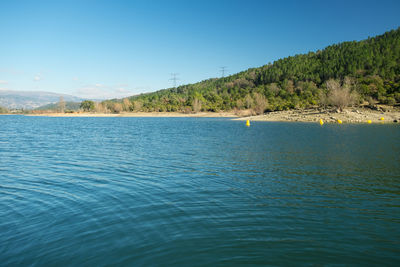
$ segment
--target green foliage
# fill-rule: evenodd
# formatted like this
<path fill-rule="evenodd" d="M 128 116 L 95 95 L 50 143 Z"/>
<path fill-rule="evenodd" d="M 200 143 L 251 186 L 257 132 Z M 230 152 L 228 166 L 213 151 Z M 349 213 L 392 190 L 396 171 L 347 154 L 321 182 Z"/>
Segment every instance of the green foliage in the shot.
<path fill-rule="evenodd" d="M 84 100 L 86 101 L 82 101 L 80 105 L 80 108 L 84 110 L 85 111 L 89 112 L 90 111 L 94 111 L 95 107 L 95 103 L 94 102 L 89 100 Z"/>
<path fill-rule="evenodd" d="M 158 91 L 129 98 L 132 104 L 128 107 L 134 111 L 187 111 L 188 107 L 195 111 L 214 111 L 238 109 L 257 109 L 257 113 L 267 110 L 283 110 L 329 104 L 329 101 L 325 101 L 328 95 L 327 81 L 334 80 L 341 83 L 350 78 L 354 81 L 351 92 L 358 96 L 358 100 L 374 99 L 383 103 L 394 104 L 400 101 L 400 28 L 379 36 L 358 42 L 354 41 L 331 45 L 320 51 L 284 58 L 258 68 L 254 68 L 223 78 L 213 78 L 201 82 Z"/>
<path fill-rule="evenodd" d="M 9 110 L 5 108 L 0 106 L 0 114 L 5 114 L 9 113 Z"/>
<path fill-rule="evenodd" d="M 81 107 L 81 103 L 77 102 L 66 102 L 65 104 L 65 112 L 67 113 L 66 111 L 78 111 Z M 37 108 L 34 110 L 43 110 L 58 111 L 60 107 L 59 108 L 59 103 L 51 103 L 53 104 L 48 104 Z"/>

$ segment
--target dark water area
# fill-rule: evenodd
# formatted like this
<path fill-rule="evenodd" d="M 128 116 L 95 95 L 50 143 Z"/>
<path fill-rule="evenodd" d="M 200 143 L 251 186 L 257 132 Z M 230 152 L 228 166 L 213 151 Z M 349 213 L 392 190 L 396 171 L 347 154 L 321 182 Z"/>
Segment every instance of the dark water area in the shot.
<path fill-rule="evenodd" d="M 59 118 L 8 116 L 0 116 L 0 266 L 32 265 L 37 266 L 149 266 L 181 265 L 196 266 L 275 265 L 283 266 L 306 265 L 363 265 L 376 266 L 400 264 L 400 127 L 396 125 L 349 125 L 298 123 L 253 122 L 250 128 L 245 127 L 244 122 L 225 119 L 191 118 Z"/>

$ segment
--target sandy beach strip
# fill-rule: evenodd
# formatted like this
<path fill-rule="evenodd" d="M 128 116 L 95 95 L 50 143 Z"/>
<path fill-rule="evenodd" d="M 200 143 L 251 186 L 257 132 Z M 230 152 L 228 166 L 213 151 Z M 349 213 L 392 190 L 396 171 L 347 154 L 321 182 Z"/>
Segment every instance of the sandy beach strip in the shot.
<path fill-rule="evenodd" d="M 238 117 L 234 113 L 226 112 L 204 112 L 188 114 L 176 112 L 127 112 L 117 114 L 109 113 L 96 113 L 82 112 L 80 113 L 54 113 L 32 114 L 28 114 L 25 116 L 34 116 L 57 117 L 202 117 L 207 118 L 222 117 L 233 118 Z"/>

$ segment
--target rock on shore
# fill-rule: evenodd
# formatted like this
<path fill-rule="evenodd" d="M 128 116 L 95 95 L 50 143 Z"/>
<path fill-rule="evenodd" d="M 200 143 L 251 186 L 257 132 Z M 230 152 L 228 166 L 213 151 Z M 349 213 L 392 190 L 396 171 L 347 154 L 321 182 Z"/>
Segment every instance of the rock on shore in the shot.
<path fill-rule="evenodd" d="M 331 123 L 337 123 L 338 119 L 345 123 L 367 123 L 368 119 L 373 123 L 395 123 L 400 121 L 400 109 L 391 107 L 382 107 L 377 110 L 374 110 L 370 108 L 360 107 L 355 108 L 347 108 L 341 111 L 336 109 L 328 109 L 320 108 L 301 110 L 295 110 L 271 112 L 261 115 L 238 118 L 238 120 L 267 121 L 303 122 L 318 122 L 321 118 L 324 122 Z M 384 120 L 380 119 L 384 117 Z"/>

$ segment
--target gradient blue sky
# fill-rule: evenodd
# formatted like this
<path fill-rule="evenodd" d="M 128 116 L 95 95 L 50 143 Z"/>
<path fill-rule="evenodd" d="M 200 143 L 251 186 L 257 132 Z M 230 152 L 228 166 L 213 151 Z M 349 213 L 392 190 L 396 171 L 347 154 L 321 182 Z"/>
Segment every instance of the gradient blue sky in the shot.
<path fill-rule="evenodd" d="M 172 87 L 171 73 L 179 73 L 179 84 L 191 83 L 221 75 L 220 66 L 226 66 L 229 74 L 260 66 L 284 57 L 321 49 L 331 44 L 346 41 L 363 39 L 400 27 L 400 1 L 258 1 L 254 0 L 238 1 L 207 0 L 189 1 L 93 1 L 85 0 L 71 1 L 11 1 L 1 0 L 0 8 L 0 90 L 35 90 L 59 92 L 89 98 L 105 98 L 120 97 Z"/>

